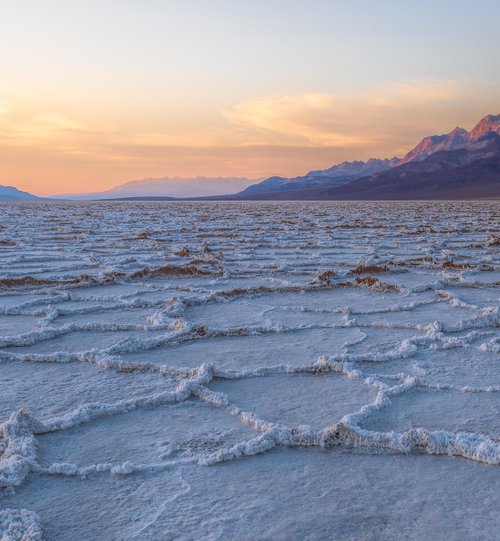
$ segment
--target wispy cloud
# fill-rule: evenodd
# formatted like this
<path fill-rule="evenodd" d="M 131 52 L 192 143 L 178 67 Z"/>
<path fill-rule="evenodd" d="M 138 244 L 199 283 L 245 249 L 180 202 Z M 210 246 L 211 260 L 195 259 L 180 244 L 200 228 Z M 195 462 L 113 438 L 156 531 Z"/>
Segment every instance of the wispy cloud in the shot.
<path fill-rule="evenodd" d="M 55 143 L 68 138 L 74 138 L 76 133 L 84 133 L 89 130 L 88 126 L 81 122 L 69 117 L 58 111 L 45 109 L 38 104 L 28 101 L 4 100 L 0 101 L 0 136 L 3 144 L 16 146 L 21 145 L 30 145 L 50 142 Z"/>
<path fill-rule="evenodd" d="M 463 98 L 463 94 L 458 84 L 448 81 L 417 81 L 377 88 L 362 92 L 338 94 L 312 93 L 297 95 L 280 95 L 256 98 L 237 104 L 223 112 L 223 116 L 232 124 L 246 130 L 248 138 L 257 137 L 266 142 L 278 135 L 282 141 L 284 135 L 292 145 L 299 143 L 317 146 L 362 147 L 374 145 L 391 140 L 398 140 L 403 129 L 409 132 L 418 130 L 431 112 L 442 108 L 443 103 L 455 103 Z"/>

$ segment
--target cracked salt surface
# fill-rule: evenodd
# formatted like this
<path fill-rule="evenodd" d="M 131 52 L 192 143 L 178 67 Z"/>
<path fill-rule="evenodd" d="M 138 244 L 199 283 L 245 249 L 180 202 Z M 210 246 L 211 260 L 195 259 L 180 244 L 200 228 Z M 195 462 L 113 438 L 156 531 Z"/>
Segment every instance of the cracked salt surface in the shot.
<path fill-rule="evenodd" d="M 254 370 L 265 365 L 289 365 L 295 367 L 314 363 L 319 356 L 343 352 L 345 345 L 356 342 L 359 336 L 359 330 L 351 328 L 339 328 L 326 330 L 305 328 L 286 333 L 286 340 L 281 332 L 274 332 L 242 336 L 224 336 L 210 339 L 210 349 L 205 340 L 201 339 L 177 345 L 151 349 L 146 352 L 124 353 L 120 356 L 126 361 L 133 362 L 146 360 L 156 364 L 164 364 L 177 368 L 195 368 L 203 363 L 211 363 L 217 367 L 226 370 Z"/>
<path fill-rule="evenodd" d="M 499 203 L 293 203 L 66 203 L 2 204 L 2 236 L 16 245 L 0 247 L 0 532 L 2 540 L 145 539 L 498 539 L 500 436 L 499 326 L 500 210 Z"/>

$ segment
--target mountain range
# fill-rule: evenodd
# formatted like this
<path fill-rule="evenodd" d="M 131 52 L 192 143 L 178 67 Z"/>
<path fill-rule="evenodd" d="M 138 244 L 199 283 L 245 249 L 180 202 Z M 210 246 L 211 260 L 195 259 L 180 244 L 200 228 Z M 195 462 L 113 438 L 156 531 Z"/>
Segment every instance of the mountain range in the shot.
<path fill-rule="evenodd" d="M 413 199 L 461 199 L 500 198 L 500 135 L 492 132 L 478 141 L 476 147 L 465 147 L 448 151 L 437 151 L 421 161 L 407 162 L 384 172 L 361 178 L 341 186 L 325 186 L 318 188 L 261 194 L 253 199 L 342 200 L 390 200 Z"/>
<path fill-rule="evenodd" d="M 493 155 L 499 152 L 494 139 L 500 135 L 500 115 L 487 115 L 470 131 L 457 127 L 448 134 L 427 136 L 402 158 L 382 159 L 371 159 L 367 161 L 345 162 L 321 171 L 312 171 L 303 176 L 293 178 L 271 177 L 240 192 L 237 197 L 253 199 L 284 199 L 339 198 L 370 199 L 393 198 L 444 197 L 448 195 L 452 197 L 475 197 L 473 181 L 476 167 L 482 178 L 484 197 L 500 196 L 500 171 L 495 171 Z M 455 180 L 459 178 L 462 183 L 466 180 L 469 188 L 456 186 Z M 489 165 L 478 162 L 483 159 L 490 159 Z M 477 161 L 477 165 L 469 165 Z"/>
<path fill-rule="evenodd" d="M 125 183 L 107 191 L 87 194 L 57 196 L 58 198 L 83 200 L 106 199 L 166 199 L 277 200 L 317 200 L 437 199 L 500 198 L 500 114 L 482 118 L 471 131 L 458 127 L 446 134 L 427 136 L 402 158 L 374 159 L 363 161 L 343 162 L 323 170 L 313 170 L 305 175 L 291 178 L 273 176 L 256 183 L 246 178 L 198 177 L 186 179 L 165 177 L 151 178 Z M 35 200 L 40 198 L 10 186 L 0 186 L 0 200 Z M 240 191 L 231 195 L 226 195 L 231 189 Z"/>
<path fill-rule="evenodd" d="M 399 164 L 399 158 L 393 158 L 391 159 L 371 159 L 366 162 L 361 161 L 347 162 L 343 162 L 324 170 L 311 171 L 305 175 L 292 178 L 288 178 L 276 176 L 271 177 L 257 184 L 253 184 L 238 194 L 244 196 L 265 193 L 307 189 L 318 187 L 329 186 L 339 186 L 346 184 L 363 176 L 367 176 L 387 170 Z"/>

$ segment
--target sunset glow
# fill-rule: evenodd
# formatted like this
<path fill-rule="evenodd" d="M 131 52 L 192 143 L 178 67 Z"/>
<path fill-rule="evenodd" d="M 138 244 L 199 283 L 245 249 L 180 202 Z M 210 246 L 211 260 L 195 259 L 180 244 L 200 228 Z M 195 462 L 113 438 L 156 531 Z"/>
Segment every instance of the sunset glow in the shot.
<path fill-rule="evenodd" d="M 449 132 L 457 123 L 468 129 L 485 113 L 500 110 L 500 68 L 496 57 L 500 44 L 496 26 L 500 15 L 500 4 L 483 0 L 484 11 L 466 2 L 419 2 L 419 11 L 402 19 L 400 2 L 390 1 L 376 5 L 367 1 L 355 3 L 316 1 L 305 18 L 302 2 L 176 2 L 91 1 L 83 3 L 22 1 L 3 5 L 4 30 L 1 35 L 2 83 L 0 90 L 0 181 L 41 195 L 102 190 L 136 178 L 167 176 L 243 176 L 259 178 L 277 174 L 292 176 L 347 160 L 403 155 L 425 134 Z"/>

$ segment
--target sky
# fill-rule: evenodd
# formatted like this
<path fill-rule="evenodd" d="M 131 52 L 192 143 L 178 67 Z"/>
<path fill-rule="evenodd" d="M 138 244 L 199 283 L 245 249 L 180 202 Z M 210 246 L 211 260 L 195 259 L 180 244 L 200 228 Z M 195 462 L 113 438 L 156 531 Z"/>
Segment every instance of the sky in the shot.
<path fill-rule="evenodd" d="M 483 115 L 500 113 L 499 0 L 421 0 L 414 2 L 395 0 L 46 0 L 0 0 L 0 182 L 42 195 L 101 191 L 131 180 L 148 177 L 243 176 L 254 179 L 275 175 L 294 176 L 349 160 L 402 155 L 426 135 L 447 132 L 459 125 L 469 130 Z"/>

